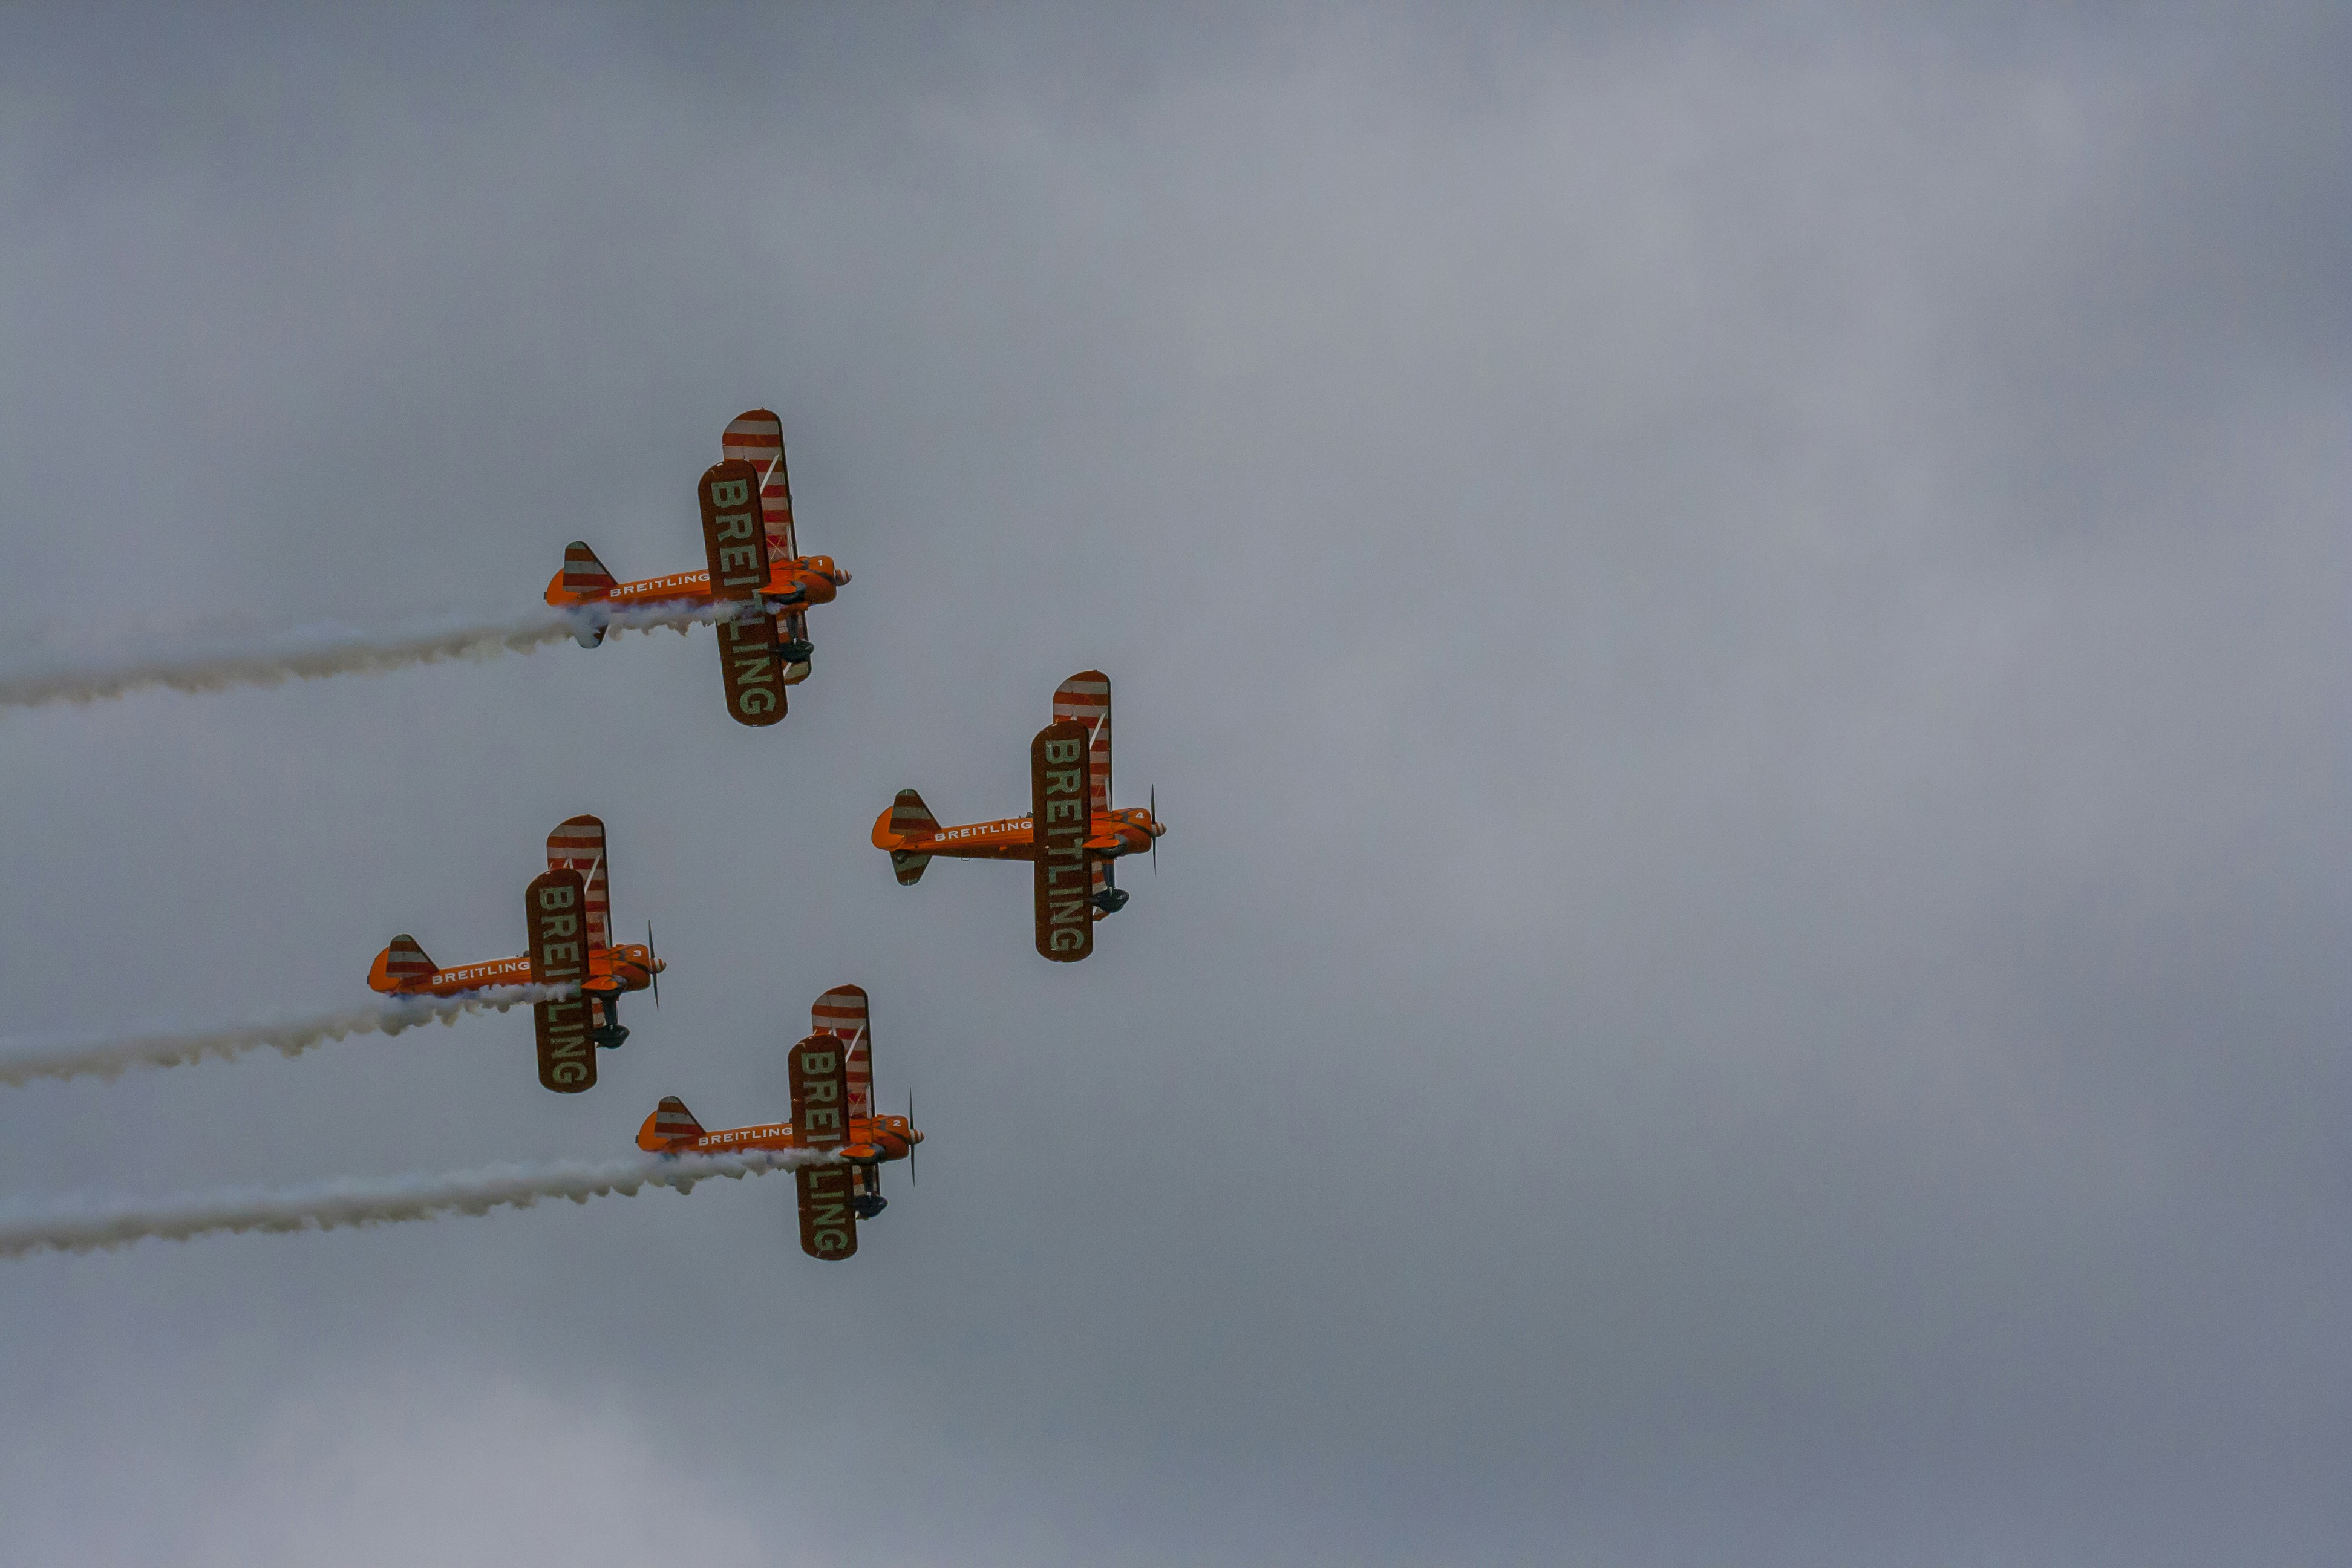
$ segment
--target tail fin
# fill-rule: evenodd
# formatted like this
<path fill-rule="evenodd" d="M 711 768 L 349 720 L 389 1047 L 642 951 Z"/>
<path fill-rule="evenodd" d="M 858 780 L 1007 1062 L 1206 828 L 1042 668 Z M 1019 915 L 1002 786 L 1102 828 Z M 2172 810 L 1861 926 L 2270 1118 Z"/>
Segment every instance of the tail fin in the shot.
<path fill-rule="evenodd" d="M 647 1152 L 659 1152 L 703 1136 L 705 1131 L 680 1100 L 674 1096 L 664 1098 L 642 1125 L 636 1139 L 637 1147 Z"/>
<path fill-rule="evenodd" d="M 391 943 L 375 957 L 369 974 L 369 984 L 372 989 L 385 993 L 397 991 L 406 983 L 431 979 L 438 968 L 411 936 L 404 933 L 395 937 Z"/>
<path fill-rule="evenodd" d="M 918 793 L 910 788 L 898 793 L 890 815 L 890 831 L 899 835 L 937 833 L 940 826 Z"/>
<path fill-rule="evenodd" d="M 543 598 L 551 605 L 562 607 L 595 602 L 605 597 L 619 584 L 586 543 L 575 541 L 567 546 L 563 566 L 550 582 Z M 577 632 L 574 638 L 584 647 L 593 647 L 601 643 L 604 629 L 600 626 Z"/>
<path fill-rule="evenodd" d="M 561 583 L 565 593 L 580 597 L 604 596 L 619 584 L 586 543 L 575 541 L 567 546 Z"/>

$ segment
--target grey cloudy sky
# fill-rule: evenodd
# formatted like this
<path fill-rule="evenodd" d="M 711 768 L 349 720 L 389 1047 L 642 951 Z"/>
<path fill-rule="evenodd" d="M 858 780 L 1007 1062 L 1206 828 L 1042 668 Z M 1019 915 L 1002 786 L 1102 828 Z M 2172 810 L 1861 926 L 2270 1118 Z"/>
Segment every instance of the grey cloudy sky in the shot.
<path fill-rule="evenodd" d="M 373 679 L 0 715 L 0 995 L 11 1035 L 88 1034 L 349 1005 L 395 931 L 447 962 L 514 951 L 520 888 L 562 816 L 606 817 L 623 927 L 657 919 L 671 973 L 593 1095 L 539 1091 L 516 1016 L 273 1058 L 0 1092 L 0 1194 L 173 1191 L 615 1153 L 664 1092 L 719 1124 L 778 1113 L 784 1044 L 828 984 L 872 991 L 885 1104 L 919 1093 L 924 1172 L 837 1269 L 803 1258 L 779 1180 L 320 1237 L 225 1238 L 0 1265 L 0 1560 L 204 1564 L 623 1564 L 689 1551 L 787 1563 L 2291 1563 L 2352 1539 L 2351 982 L 2352 589 L 2352 28 L 2336 8 L 1821 6 L 567 8 L 12 8 L 0 21 L 0 658 L 141 647 L 189 630 L 526 608 L 575 536 L 628 576 L 698 561 L 691 486 L 739 409 L 783 415 L 803 541 L 855 572 L 782 728 L 728 722 L 707 631 Z M 865 835 L 897 787 L 961 820 L 1014 809 L 1053 684 L 1094 665 L 1118 683 L 1120 796 L 1155 786 L 1172 832 L 1084 966 L 1036 959 L 1018 870 L 945 862 L 903 890 Z"/>

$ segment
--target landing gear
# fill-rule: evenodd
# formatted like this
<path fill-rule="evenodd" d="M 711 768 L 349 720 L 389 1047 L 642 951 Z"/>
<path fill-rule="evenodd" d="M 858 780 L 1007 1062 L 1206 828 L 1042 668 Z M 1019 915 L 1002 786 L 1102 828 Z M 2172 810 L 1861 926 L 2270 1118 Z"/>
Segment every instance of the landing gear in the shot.
<path fill-rule="evenodd" d="M 880 1194 L 878 1167 L 868 1164 L 854 1166 L 851 1207 L 859 1219 L 871 1219 L 887 1206 L 887 1200 Z"/>
<path fill-rule="evenodd" d="M 602 1024 L 591 1031 L 591 1039 L 598 1048 L 615 1049 L 622 1046 L 629 1037 L 629 1030 L 620 1025 L 617 1016 L 616 997 L 601 997 L 595 1003 Z"/>
<path fill-rule="evenodd" d="M 1127 904 L 1130 895 L 1116 887 L 1114 868 L 1106 861 L 1104 868 L 1106 880 L 1104 889 L 1092 896 L 1090 901 L 1097 911 L 1096 919 L 1100 919 L 1118 911 Z"/>
<path fill-rule="evenodd" d="M 780 654 L 786 666 L 795 666 L 808 663 L 813 657 L 814 647 L 812 643 L 803 639 L 794 639 L 782 642 L 780 646 Z"/>

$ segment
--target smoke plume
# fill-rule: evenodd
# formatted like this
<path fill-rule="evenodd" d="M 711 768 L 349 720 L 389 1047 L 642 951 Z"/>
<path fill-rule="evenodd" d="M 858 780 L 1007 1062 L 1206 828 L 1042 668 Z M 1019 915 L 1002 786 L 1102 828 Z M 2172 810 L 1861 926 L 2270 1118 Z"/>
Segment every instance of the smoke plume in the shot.
<path fill-rule="evenodd" d="M 110 1080 L 130 1068 L 180 1066 L 210 1058 L 227 1059 L 267 1047 L 290 1058 L 317 1045 L 360 1034 L 396 1035 L 410 1027 L 434 1021 L 451 1024 L 462 1014 L 560 999 L 571 994 L 573 987 L 520 985 L 486 988 L 454 997 L 403 996 L 365 1007 L 310 1017 L 200 1031 L 95 1041 L 0 1047 L 0 1085 L 20 1086 L 35 1079 L 67 1079 L 91 1074 Z"/>
<path fill-rule="evenodd" d="M 373 1181 L 342 1180 L 301 1188 L 231 1190 L 151 1201 L 66 1200 L 46 1207 L 0 1209 L 0 1257 L 15 1257 L 43 1249 L 80 1253 L 124 1247 L 144 1238 L 182 1239 L 214 1232 L 290 1232 L 388 1224 L 458 1213 L 478 1215 L 499 1206 L 528 1207 L 543 1198 L 568 1198 L 578 1203 L 614 1193 L 632 1195 L 646 1185 L 689 1191 L 698 1182 L 715 1177 L 736 1178 L 822 1161 L 831 1157 L 800 1149 L 670 1158 L 642 1156 L 602 1162 L 562 1162 Z"/>
<path fill-rule="evenodd" d="M 111 665 L 0 670 L 0 709 L 103 700 L 150 686 L 193 693 L 281 683 L 289 679 L 381 672 L 455 658 L 482 660 L 586 635 L 672 626 L 683 632 L 691 626 L 764 612 L 758 600 L 716 605 L 674 601 L 615 608 L 600 605 L 541 610 L 507 623 L 414 626 L 373 632 L 328 626 L 259 636 L 239 644 L 216 644 L 173 652 L 161 649 Z"/>

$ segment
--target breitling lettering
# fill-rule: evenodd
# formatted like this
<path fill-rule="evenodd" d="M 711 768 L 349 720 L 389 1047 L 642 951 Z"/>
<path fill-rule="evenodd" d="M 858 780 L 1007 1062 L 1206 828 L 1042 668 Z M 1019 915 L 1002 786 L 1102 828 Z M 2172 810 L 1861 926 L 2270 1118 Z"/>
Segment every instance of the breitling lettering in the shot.
<path fill-rule="evenodd" d="M 1090 764 L 1085 727 L 1070 721 L 1060 721 L 1040 731 L 1033 744 L 1033 842 L 1035 847 L 1034 889 L 1038 949 L 1045 956 L 1069 962 L 1083 958 L 1090 951 L 1092 920 L 1087 893 L 1091 879 L 1086 843 L 1090 826 L 1088 802 Z"/>
<path fill-rule="evenodd" d="M 659 597 L 674 595 L 677 590 L 707 591 L 709 585 L 709 574 L 708 569 L 629 583 L 614 589 L 609 597 L 615 601 L 644 597 Z"/>

